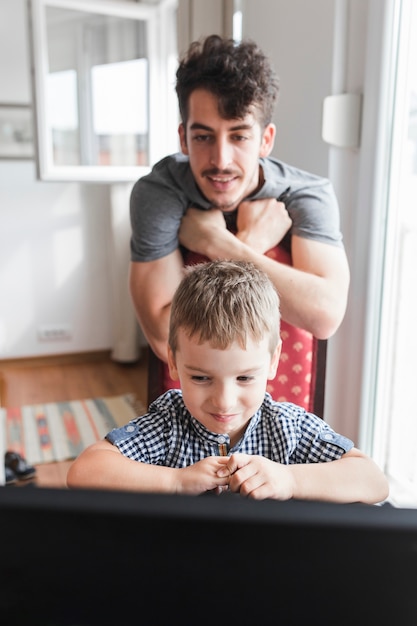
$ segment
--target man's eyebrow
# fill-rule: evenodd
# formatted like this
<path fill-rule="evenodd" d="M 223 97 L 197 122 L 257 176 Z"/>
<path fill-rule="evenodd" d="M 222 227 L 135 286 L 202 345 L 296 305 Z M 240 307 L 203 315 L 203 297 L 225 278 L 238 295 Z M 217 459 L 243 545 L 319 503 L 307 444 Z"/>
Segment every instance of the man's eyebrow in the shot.
<path fill-rule="evenodd" d="M 190 126 L 190 130 L 205 130 L 210 132 L 214 132 L 214 129 L 202 123 L 196 122 L 195 122 Z M 229 129 L 228 128 L 229 131 L 248 130 L 252 128 L 253 127 L 253 123 L 243 123 L 243 122 L 237 124 Z"/>

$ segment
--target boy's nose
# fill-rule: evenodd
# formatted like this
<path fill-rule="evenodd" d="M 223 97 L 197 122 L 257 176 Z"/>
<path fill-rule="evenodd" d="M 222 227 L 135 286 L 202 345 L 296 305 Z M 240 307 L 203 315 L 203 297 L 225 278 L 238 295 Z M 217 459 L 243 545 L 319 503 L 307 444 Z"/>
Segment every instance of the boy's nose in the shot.
<path fill-rule="evenodd" d="M 215 410 L 220 414 L 226 414 L 234 408 L 236 399 L 236 394 L 232 386 L 228 385 L 221 385 L 216 388 L 213 394 L 212 399 L 212 403 Z"/>

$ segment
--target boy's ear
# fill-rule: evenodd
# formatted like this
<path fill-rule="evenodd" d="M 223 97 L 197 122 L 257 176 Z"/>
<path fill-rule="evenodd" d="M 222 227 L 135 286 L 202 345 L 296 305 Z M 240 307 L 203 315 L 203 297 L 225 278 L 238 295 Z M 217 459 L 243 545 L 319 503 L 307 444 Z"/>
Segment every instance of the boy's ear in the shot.
<path fill-rule="evenodd" d="M 180 123 L 178 128 L 178 132 L 180 141 L 180 145 L 182 153 L 186 155 L 188 155 L 188 150 L 186 138 L 186 131 L 183 123 Z"/>
<path fill-rule="evenodd" d="M 179 380 L 178 370 L 177 369 L 176 365 L 175 356 L 170 347 L 169 345 L 168 348 L 167 354 L 168 358 L 168 366 L 170 375 L 173 380 Z"/>
<path fill-rule="evenodd" d="M 268 378 L 268 380 L 271 380 L 275 378 L 278 367 L 279 360 L 280 356 L 282 343 L 280 339 L 280 341 L 271 357 L 269 373 Z"/>
<path fill-rule="evenodd" d="M 263 132 L 259 157 L 267 157 L 271 152 L 273 148 L 275 140 L 276 132 L 276 127 L 274 123 L 269 123 L 265 128 Z"/>

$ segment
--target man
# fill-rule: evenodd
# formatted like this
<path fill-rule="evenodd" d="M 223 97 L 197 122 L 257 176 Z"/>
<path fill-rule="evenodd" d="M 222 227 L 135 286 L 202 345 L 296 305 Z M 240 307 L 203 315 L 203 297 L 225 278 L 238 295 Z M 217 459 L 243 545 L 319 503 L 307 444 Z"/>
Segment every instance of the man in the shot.
<path fill-rule="evenodd" d="M 173 295 L 183 275 L 184 264 L 207 258 L 251 261 L 268 274 L 279 292 L 281 303 L 283 348 L 277 386 L 268 388 L 276 400 L 291 400 L 308 406 L 310 373 L 306 363 L 311 357 L 312 337 L 328 338 L 337 330 L 345 313 L 349 281 L 349 269 L 339 229 L 339 209 L 330 181 L 292 167 L 269 157 L 274 145 L 276 128 L 271 121 L 278 90 L 278 81 L 269 61 L 254 42 L 244 41 L 236 46 L 233 41 L 213 35 L 201 43 L 194 42 L 178 66 L 176 87 L 181 115 L 179 134 L 182 154 L 168 156 L 155 165 L 151 173 L 138 181 L 132 190 L 131 205 L 132 238 L 131 245 L 130 289 L 140 325 L 155 354 L 166 363 L 169 313 Z"/>

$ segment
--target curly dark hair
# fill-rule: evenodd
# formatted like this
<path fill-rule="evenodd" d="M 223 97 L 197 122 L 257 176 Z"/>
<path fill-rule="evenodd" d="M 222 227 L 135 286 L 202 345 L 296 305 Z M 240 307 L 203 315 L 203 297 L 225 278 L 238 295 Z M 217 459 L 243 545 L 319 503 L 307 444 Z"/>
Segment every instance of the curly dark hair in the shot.
<path fill-rule="evenodd" d="M 269 60 L 254 41 L 248 39 L 237 44 L 233 39 L 212 35 L 203 40 L 193 42 L 185 55 L 180 61 L 176 74 L 176 89 L 182 121 L 185 125 L 188 118 L 188 103 L 190 94 L 196 89 L 203 88 L 215 95 L 218 99 L 220 115 L 225 119 L 242 119 L 254 105 L 258 112 L 258 119 L 264 128 L 271 122 L 275 103 L 278 95 L 279 82 Z"/>

